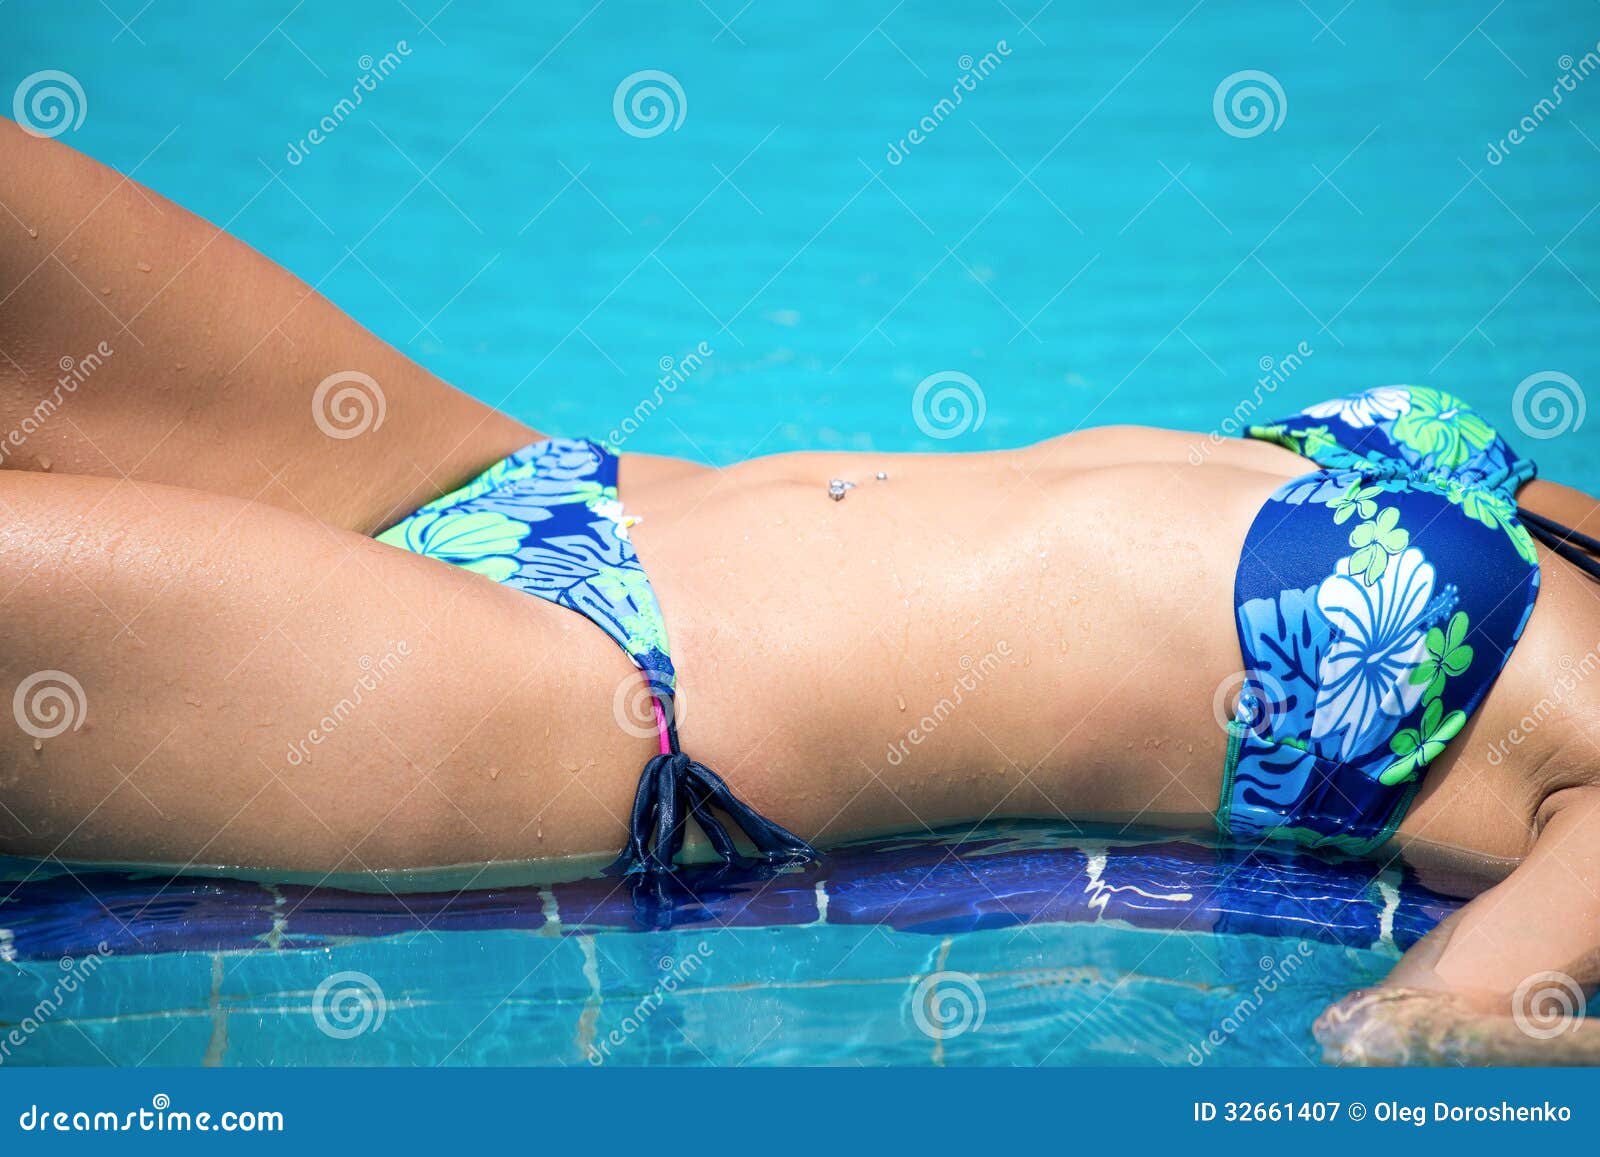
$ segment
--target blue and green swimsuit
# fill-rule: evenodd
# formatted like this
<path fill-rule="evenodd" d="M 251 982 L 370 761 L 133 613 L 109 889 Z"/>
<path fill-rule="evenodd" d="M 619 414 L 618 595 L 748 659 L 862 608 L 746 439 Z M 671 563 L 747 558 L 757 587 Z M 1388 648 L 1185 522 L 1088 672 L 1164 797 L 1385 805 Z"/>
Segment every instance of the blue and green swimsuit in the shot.
<path fill-rule="evenodd" d="M 660 751 L 644 766 L 631 815 L 629 841 L 613 867 L 622 872 L 655 877 L 669 872 L 684 842 L 688 817 L 692 816 L 725 863 L 743 858 L 720 817 L 726 817 L 753 843 L 759 862 L 778 865 L 815 858 L 810 845 L 741 802 L 715 772 L 680 751 L 673 709 L 676 680 L 660 605 L 629 539 L 630 518 L 626 517 L 617 493 L 618 459 L 606 447 L 586 440 L 548 439 L 513 453 L 464 486 L 428 504 L 378 536 L 378 541 L 443 560 L 585 615 L 618 643 L 642 674 L 656 720 Z"/>
<path fill-rule="evenodd" d="M 1428 765 L 1462 729 L 1505 664 L 1532 611 L 1540 580 L 1534 537 L 1594 573 L 1600 544 L 1517 508 L 1514 493 L 1536 471 L 1465 404 L 1437 390 L 1387 386 L 1312 406 L 1287 420 L 1250 429 L 1247 436 L 1277 442 L 1312 460 L 1317 468 L 1283 486 L 1265 503 L 1246 536 L 1237 571 L 1234 604 L 1246 680 L 1231 724 L 1218 825 L 1227 836 L 1254 842 L 1274 838 L 1365 853 L 1386 841 L 1404 816 Z M 657 720 L 660 750 L 642 772 L 618 869 L 654 877 L 671 872 L 691 815 L 725 862 L 741 857 L 722 817 L 748 836 L 762 862 L 779 865 L 815 856 L 808 844 L 743 804 L 714 772 L 680 752 L 672 710 L 675 676 L 660 606 L 632 545 L 617 490 L 618 458 L 594 441 L 551 438 L 520 450 L 378 536 L 385 543 L 449 562 L 588 616 L 618 643 L 642 673 Z"/>
<path fill-rule="evenodd" d="M 1226 835 L 1254 842 L 1271 837 L 1365 853 L 1384 843 L 1401 822 L 1428 765 L 1465 726 L 1504 666 L 1533 609 L 1541 579 L 1533 535 L 1560 547 L 1576 536 L 1516 507 L 1515 491 L 1536 472 L 1468 405 L 1438 390 L 1395 385 L 1320 403 L 1280 422 L 1250 428 L 1247 436 L 1281 444 L 1315 462 L 1318 468 L 1285 484 L 1265 503 L 1246 536 L 1236 576 L 1234 608 L 1246 680 L 1232 721 L 1218 825 Z"/>

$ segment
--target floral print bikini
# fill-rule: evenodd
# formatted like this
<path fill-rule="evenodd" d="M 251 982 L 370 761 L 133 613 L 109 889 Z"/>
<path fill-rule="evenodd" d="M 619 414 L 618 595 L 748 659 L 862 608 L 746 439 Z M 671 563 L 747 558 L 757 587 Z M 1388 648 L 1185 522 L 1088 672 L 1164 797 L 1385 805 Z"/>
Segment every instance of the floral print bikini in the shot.
<path fill-rule="evenodd" d="M 475 571 L 495 581 L 584 614 L 616 641 L 642 674 L 655 721 L 660 752 L 644 766 L 630 819 L 630 837 L 614 869 L 654 877 L 668 873 L 684 842 L 687 819 L 692 815 L 725 863 L 742 858 L 719 815 L 727 817 L 754 845 L 759 861 L 779 865 L 815 857 L 807 843 L 742 803 L 715 772 L 680 752 L 673 709 L 676 680 L 660 605 L 628 536 L 635 520 L 625 516 L 617 492 L 618 458 L 606 448 L 588 440 L 548 439 L 513 453 L 464 486 L 432 502 L 377 536 L 378 541 Z"/>
<path fill-rule="evenodd" d="M 1462 729 L 1503 668 L 1533 609 L 1541 579 L 1534 536 L 1565 554 L 1578 536 L 1517 507 L 1514 492 L 1536 472 L 1470 406 L 1436 389 L 1383 387 L 1312 406 L 1282 422 L 1249 428 L 1248 437 L 1276 442 L 1314 461 L 1319 468 L 1284 485 L 1263 505 L 1247 535 L 1236 576 L 1234 607 L 1246 678 L 1231 724 L 1218 825 L 1225 834 L 1251 842 L 1274 838 L 1362 853 L 1382 845 L 1400 824 L 1429 764 Z"/>
<path fill-rule="evenodd" d="M 1317 469 L 1280 487 L 1258 513 L 1243 545 L 1235 586 L 1237 628 L 1246 673 L 1229 739 L 1218 825 L 1228 836 L 1254 842 L 1272 837 L 1363 853 L 1385 842 L 1406 813 L 1427 766 L 1462 728 L 1494 682 L 1532 611 L 1540 579 L 1534 536 L 1595 574 L 1598 543 L 1516 507 L 1514 492 L 1535 473 L 1472 409 L 1444 392 L 1412 387 L 1385 387 L 1310 407 L 1281 423 L 1251 427 L 1248 436 L 1282 444 L 1316 463 Z M 521 450 L 377 536 L 385 543 L 463 567 L 587 616 L 617 642 L 642 673 L 654 715 L 660 750 L 643 768 L 618 869 L 657 882 L 671 872 L 692 815 L 724 862 L 742 858 L 722 818 L 747 835 L 763 863 L 778 865 L 814 858 L 810 845 L 740 802 L 716 773 L 681 752 L 673 719 L 675 675 L 659 603 L 633 547 L 617 490 L 618 458 L 603 446 L 586 440 L 548 439 Z"/>

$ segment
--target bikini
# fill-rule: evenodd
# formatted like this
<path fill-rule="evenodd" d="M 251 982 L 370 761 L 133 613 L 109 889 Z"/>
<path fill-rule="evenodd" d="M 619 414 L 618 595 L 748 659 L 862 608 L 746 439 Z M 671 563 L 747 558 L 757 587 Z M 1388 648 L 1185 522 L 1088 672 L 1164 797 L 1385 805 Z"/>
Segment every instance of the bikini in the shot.
<path fill-rule="evenodd" d="M 1441 391 L 1416 387 L 1385 387 L 1315 405 L 1279 423 L 1250 427 L 1247 436 L 1284 445 L 1319 467 L 1285 484 L 1267 500 L 1246 536 L 1236 577 L 1234 606 L 1246 677 L 1229 731 L 1218 826 L 1225 835 L 1252 843 L 1272 838 L 1365 854 L 1387 841 L 1406 814 L 1428 766 L 1463 728 L 1504 667 L 1533 610 L 1541 578 L 1534 538 L 1600 578 L 1599 543 L 1517 506 L 1514 493 L 1536 472 L 1468 405 Z"/>
<path fill-rule="evenodd" d="M 1540 583 L 1535 538 L 1600 578 L 1600 543 L 1515 506 L 1515 491 L 1536 472 L 1471 408 L 1443 392 L 1415 387 L 1386 387 L 1315 405 L 1277 424 L 1251 427 L 1247 436 L 1285 445 L 1318 466 L 1275 491 L 1255 518 L 1242 549 L 1235 585 L 1236 625 L 1246 673 L 1230 734 L 1217 825 L 1227 837 L 1252 842 L 1279 839 L 1361 853 L 1383 844 L 1402 820 L 1427 767 L 1462 729 L 1503 668 L 1531 613 Z M 741 802 L 718 775 L 681 752 L 674 719 L 675 675 L 659 603 L 629 539 L 630 525 L 617 495 L 618 458 L 587 440 L 548 439 L 518 451 L 378 536 L 385 543 L 457 565 L 585 615 L 612 637 L 644 676 L 660 750 L 642 770 L 616 872 L 659 879 L 671 873 L 692 816 L 724 864 L 744 860 L 724 817 L 754 845 L 757 862 L 779 866 L 818 858 L 812 846 Z"/>
<path fill-rule="evenodd" d="M 726 817 L 755 846 L 757 862 L 774 866 L 817 858 L 812 846 L 742 803 L 715 772 L 681 752 L 673 709 L 676 680 L 660 605 L 628 536 L 634 520 L 625 515 L 617 493 L 618 458 L 602 446 L 588 440 L 548 439 L 513 453 L 464 486 L 432 502 L 377 536 L 378 541 L 448 562 L 583 614 L 608 634 L 642 673 L 660 750 L 644 766 L 630 815 L 628 841 L 612 868 L 621 874 L 655 876 L 669 873 L 685 841 L 688 817 L 693 816 L 719 858 L 726 864 L 745 859 L 719 816 Z"/>

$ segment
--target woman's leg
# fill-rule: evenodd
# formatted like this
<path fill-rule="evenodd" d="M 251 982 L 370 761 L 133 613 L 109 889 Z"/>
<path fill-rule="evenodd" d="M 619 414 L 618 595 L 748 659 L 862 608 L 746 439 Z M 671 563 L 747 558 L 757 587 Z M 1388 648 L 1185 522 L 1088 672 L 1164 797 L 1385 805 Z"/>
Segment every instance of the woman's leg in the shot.
<path fill-rule="evenodd" d="M 161 482 L 260 500 L 370 534 L 535 438 L 534 431 L 449 387 L 365 330 L 298 279 L 218 228 L 62 144 L 29 136 L 7 120 L 0 124 L 0 465 Z"/>
<path fill-rule="evenodd" d="M 354 870 L 610 851 L 620 846 L 638 769 L 654 750 L 653 740 L 624 732 L 613 715 L 614 692 L 638 675 L 613 643 L 581 617 L 473 575 L 268 506 L 147 483 L 4 470 L 0 479 L 0 667 L 0 760 L 0 852 L 62 858 Z"/>

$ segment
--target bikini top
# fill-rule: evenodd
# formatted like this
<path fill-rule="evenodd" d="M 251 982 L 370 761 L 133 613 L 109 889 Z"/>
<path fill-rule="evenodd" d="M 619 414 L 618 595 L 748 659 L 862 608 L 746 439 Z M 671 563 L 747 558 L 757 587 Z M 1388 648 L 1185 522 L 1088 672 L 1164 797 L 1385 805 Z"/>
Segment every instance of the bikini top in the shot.
<path fill-rule="evenodd" d="M 619 458 L 604 447 L 589 440 L 551 438 L 520 449 L 462 487 L 430 503 L 376 537 L 378 541 L 441 560 L 580 613 L 608 633 L 642 673 L 660 751 L 643 769 L 630 818 L 630 838 L 612 869 L 628 874 L 645 874 L 659 891 L 659 877 L 669 875 L 685 840 L 687 819 L 692 815 L 724 862 L 743 859 L 719 815 L 727 818 L 753 842 L 760 862 L 780 866 L 816 857 L 810 845 L 741 802 L 712 770 L 681 753 L 675 715 L 676 676 L 661 607 L 629 537 L 636 520 L 625 515 L 618 493 Z M 638 735 L 640 722 L 625 719 L 627 695 L 618 693 L 618 725 Z"/>
<path fill-rule="evenodd" d="M 1250 428 L 1247 436 L 1283 444 L 1322 467 L 1279 488 L 1259 511 L 1243 546 L 1235 584 L 1236 623 L 1247 676 L 1232 723 L 1221 825 L 1233 835 L 1284 838 L 1366 852 L 1388 840 L 1418 789 L 1424 769 L 1461 729 L 1496 680 L 1531 614 L 1539 584 L 1538 555 L 1513 495 L 1536 472 L 1468 405 L 1441 391 L 1397 385 L 1316 404 L 1283 421 Z"/>

